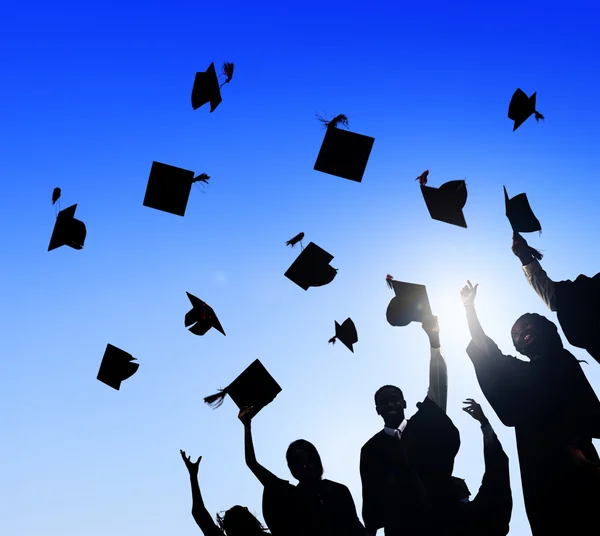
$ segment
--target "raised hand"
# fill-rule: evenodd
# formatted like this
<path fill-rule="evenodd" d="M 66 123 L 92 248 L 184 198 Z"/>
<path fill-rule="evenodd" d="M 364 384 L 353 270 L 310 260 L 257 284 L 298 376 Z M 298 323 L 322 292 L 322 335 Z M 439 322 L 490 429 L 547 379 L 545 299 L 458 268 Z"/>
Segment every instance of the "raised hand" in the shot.
<path fill-rule="evenodd" d="M 251 406 L 241 408 L 240 413 L 239 411 L 238 417 L 245 427 L 250 426 L 251 421 L 255 414 L 255 407 Z"/>
<path fill-rule="evenodd" d="M 472 306 L 474 305 L 474 301 L 477 293 L 478 283 L 473 287 L 470 281 L 467 281 L 467 285 L 461 290 L 461 296 L 463 303 L 465 307 Z"/>
<path fill-rule="evenodd" d="M 199 463 L 202 457 L 203 456 L 199 456 L 196 462 L 191 462 L 190 456 L 186 456 L 185 451 L 181 450 L 180 451 L 181 456 L 191 476 L 197 476 L 199 467 Z"/>
<path fill-rule="evenodd" d="M 483 424 L 488 421 L 482 410 L 481 406 L 473 399 L 468 398 L 462 403 L 468 405 L 462 409 L 467 413 L 476 420 Z"/>

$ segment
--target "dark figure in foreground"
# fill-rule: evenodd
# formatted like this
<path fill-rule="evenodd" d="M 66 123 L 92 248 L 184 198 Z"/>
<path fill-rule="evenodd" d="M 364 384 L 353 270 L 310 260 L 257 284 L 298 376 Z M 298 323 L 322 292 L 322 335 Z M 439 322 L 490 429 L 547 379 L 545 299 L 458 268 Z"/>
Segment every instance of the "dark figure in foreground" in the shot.
<path fill-rule="evenodd" d="M 485 471 L 479 491 L 473 500 L 469 500 L 470 492 L 464 480 L 458 478 L 454 478 L 457 502 L 449 510 L 445 518 L 446 531 L 442 525 L 442 532 L 454 536 L 504 536 L 508 534 L 513 505 L 510 485 L 509 466 L 509 460 L 487 418 L 482 411 L 481 406 L 472 399 L 468 399 L 464 402 L 468 406 L 462 409 L 481 424 L 484 446 Z"/>
<path fill-rule="evenodd" d="M 424 320 L 422 325 L 429 338 L 431 351 L 429 391 L 424 401 L 416 406 L 420 408 L 410 420 L 405 419 L 406 402 L 400 389 L 390 385 L 383 386 L 375 394 L 376 413 L 383 418 L 384 428 L 370 439 L 361 449 L 360 467 L 363 496 L 363 517 L 367 535 L 373 535 L 382 527 L 386 536 L 402 535 L 406 536 L 435 534 L 433 510 L 453 497 L 454 489 L 452 478 L 454 459 L 460 444 L 459 433 L 445 413 L 447 400 L 447 373 L 446 364 L 441 352 L 437 318 L 433 316 Z"/>
<path fill-rule="evenodd" d="M 556 312 L 558 320 L 565 335 L 570 344 L 586 350 L 596 361 L 600 363 L 600 272 L 591 278 L 580 274 L 575 281 L 568 280 L 556 282 L 551 280 L 540 264 L 541 254 L 529 246 L 524 238 L 519 233 L 514 233 L 513 238 L 512 251 L 520 260 L 525 274 L 530 284 L 551 311 Z"/>
<path fill-rule="evenodd" d="M 189 472 L 191 485 L 193 502 L 192 507 L 192 516 L 205 536 L 263 536 L 269 533 L 254 516 L 250 513 L 246 507 L 236 505 L 226 511 L 223 517 L 217 515 L 217 520 L 218 524 L 214 522 L 206 508 L 203 501 L 198 482 L 198 472 L 201 455 L 196 462 L 192 462 L 185 452 L 180 450 L 182 458 Z"/>
<path fill-rule="evenodd" d="M 364 536 L 364 528 L 357 515 L 355 504 L 348 488 L 341 484 L 322 478 L 323 466 L 317 450 L 310 442 L 301 439 L 291 443 L 286 454 L 287 463 L 293 477 L 298 480 L 298 484 L 294 486 L 276 476 L 258 462 L 255 455 L 251 430 L 253 411 L 251 407 L 240 411 L 239 417 L 244 425 L 245 437 L 245 456 L 247 465 L 264 487 L 263 500 L 263 516 L 273 535 L 298 536 Z"/>
<path fill-rule="evenodd" d="M 556 327 L 552 322 L 537 314 L 525 314 L 516 321 L 511 332 L 515 349 L 530 360 L 524 361 L 502 353 L 498 347 L 484 332 L 478 320 L 474 305 L 477 287 L 468 282 L 461 292 L 472 340 L 466 350 L 474 366 L 479 384 L 485 396 L 504 425 L 515 428 L 525 506 L 533 536 L 546 536 L 554 534 L 598 534 L 596 509 L 600 501 L 599 459 L 591 438 L 600 438 L 600 403 L 575 357 L 564 348 Z"/>

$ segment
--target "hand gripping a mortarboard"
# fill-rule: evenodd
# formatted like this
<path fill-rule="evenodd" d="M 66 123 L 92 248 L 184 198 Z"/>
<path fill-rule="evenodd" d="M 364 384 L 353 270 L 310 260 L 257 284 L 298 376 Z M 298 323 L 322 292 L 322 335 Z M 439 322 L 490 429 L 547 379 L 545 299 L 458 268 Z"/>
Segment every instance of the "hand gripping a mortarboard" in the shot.
<path fill-rule="evenodd" d="M 527 241 L 518 233 L 514 231 L 513 236 L 513 240 L 511 249 L 515 256 L 517 256 L 521 262 L 524 267 L 529 264 L 535 259 L 540 260 L 544 257 L 540 252 L 528 245 Z"/>
<path fill-rule="evenodd" d="M 190 456 L 186 456 L 186 452 L 180 449 L 180 453 L 183 460 L 190 475 L 191 476 L 197 476 L 198 473 L 199 463 L 202 458 L 200 455 L 195 463 L 191 461 Z"/>
<path fill-rule="evenodd" d="M 252 406 L 248 406 L 240 409 L 238 417 L 245 427 L 250 426 L 251 421 L 255 414 L 255 408 Z"/>
<path fill-rule="evenodd" d="M 463 287 L 460 294 L 465 307 L 469 307 L 474 305 L 474 301 L 477 293 L 478 283 L 473 287 L 470 281 L 467 281 L 467 285 Z"/>

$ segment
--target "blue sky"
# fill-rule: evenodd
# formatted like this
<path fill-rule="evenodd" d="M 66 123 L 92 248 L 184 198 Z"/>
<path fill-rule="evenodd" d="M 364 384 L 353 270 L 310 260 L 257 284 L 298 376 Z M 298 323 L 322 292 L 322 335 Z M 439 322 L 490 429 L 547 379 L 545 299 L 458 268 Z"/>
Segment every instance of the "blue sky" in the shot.
<path fill-rule="evenodd" d="M 283 388 L 281 395 L 255 419 L 254 432 L 258 460 L 278 475 L 292 481 L 284 459 L 288 443 L 302 437 L 314 443 L 322 455 L 326 477 L 348 485 L 360 510 L 359 448 L 383 425 L 374 408 L 373 392 L 388 382 L 403 388 L 410 417 L 427 390 L 428 342 L 419 325 L 393 329 L 384 319 L 391 295 L 384 276 L 427 285 L 433 312 L 439 315 L 442 343 L 449 369 L 449 413 L 460 430 L 462 445 L 454 469 L 476 493 L 483 473 L 482 439 L 477 424 L 460 409 L 468 396 L 481 402 L 509 455 L 515 504 L 510 535 L 530 534 L 524 511 L 513 430 L 502 426 L 482 395 L 465 351 L 469 338 L 459 293 L 467 278 L 479 285 L 477 304 L 483 328 L 507 352 L 512 352 L 509 327 L 527 310 L 555 318 L 529 287 L 511 250 L 511 230 L 504 213 L 503 184 L 511 196 L 525 191 L 544 231 L 526 238 L 545 253 L 544 266 L 555 280 L 598 273 L 597 183 L 600 61 L 593 2 L 504 2 L 496 8 L 477 2 L 257 2 L 123 2 L 116 3 L 7 2 L 0 25 L 3 87 L 1 140 L 4 206 L 0 214 L 4 257 L 0 265 L 2 325 L 0 531 L 8 536 L 195 535 L 189 481 L 178 450 L 201 456 L 200 483 L 208 509 L 214 513 L 242 503 L 260 516 L 261 486 L 243 463 L 243 428 L 230 399 L 214 412 L 201 399 L 231 381 L 258 356 Z M 324 133 L 314 114 L 347 114 L 351 130 L 376 138 L 362 184 L 312 170 Z M 184 219 L 141 206 L 152 160 L 210 174 L 210 185 L 193 189 Z M 332 254 L 339 273 L 332 284 L 305 292 L 282 276 L 299 252 L 283 245 L 299 231 Z M 431 187 L 466 177 L 469 195 L 465 211 L 467 230 L 430 220 L 415 177 L 427 168 Z M 56 213 L 49 199 L 55 186 L 62 187 L 62 209 L 77 202 L 77 216 L 88 226 L 84 250 L 47 250 Z M 212 115 L 206 106 L 193 112 L 190 97 L 194 75 L 212 63 L 235 62 L 234 80 L 223 88 L 223 102 Z M 116 392 L 95 379 L 107 342 L 134 354 L 141 368 Z M 189 307 L 186 290 L 208 302 L 218 314 L 228 336 L 213 331 L 196 338 L 182 324 Z M 547 119 L 536 124 L 532 117 L 515 133 L 505 113 L 515 88 L 538 93 L 538 109 Z M 360 336 L 353 355 L 342 344 L 328 345 L 335 324 L 351 316 Z M 600 388 L 600 367 L 591 358 L 584 371 L 595 388 Z M 578 358 L 588 354 L 569 347 Z"/>

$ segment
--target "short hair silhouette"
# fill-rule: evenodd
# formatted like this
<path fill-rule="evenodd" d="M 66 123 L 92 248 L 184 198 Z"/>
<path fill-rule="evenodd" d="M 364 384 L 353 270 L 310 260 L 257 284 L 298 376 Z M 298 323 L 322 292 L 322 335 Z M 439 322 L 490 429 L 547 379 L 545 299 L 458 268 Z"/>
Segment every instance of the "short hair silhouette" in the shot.
<path fill-rule="evenodd" d="M 404 398 L 402 390 L 396 386 L 392 385 L 385 385 L 381 387 L 375 392 L 374 398 L 375 404 L 378 405 L 378 401 L 380 398 L 383 391 L 387 389 L 392 389 L 397 391 L 402 399 L 403 400 L 405 399 Z"/>
<path fill-rule="evenodd" d="M 289 466 L 295 455 L 295 450 L 303 450 L 309 453 L 310 456 L 313 457 L 316 463 L 319 474 L 322 477 L 324 471 L 322 463 L 321 458 L 316 448 L 313 444 L 306 440 L 302 439 L 299 439 L 292 442 L 289 446 L 286 452 L 286 460 Z"/>

